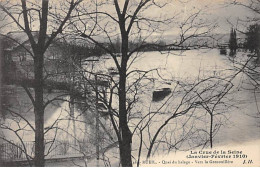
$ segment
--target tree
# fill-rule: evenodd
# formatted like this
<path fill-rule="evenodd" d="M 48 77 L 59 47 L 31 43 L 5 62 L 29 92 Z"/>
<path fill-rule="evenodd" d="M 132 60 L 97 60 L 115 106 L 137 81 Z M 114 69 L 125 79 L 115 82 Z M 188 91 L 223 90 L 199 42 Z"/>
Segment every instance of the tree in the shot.
<path fill-rule="evenodd" d="M 47 85 L 44 96 L 46 105 L 51 106 L 45 109 L 46 114 L 51 114 L 48 118 L 53 117 L 51 121 L 50 118 L 45 125 L 44 133 L 46 138 L 45 145 L 45 156 L 49 157 L 50 155 L 55 156 L 61 154 L 65 154 L 66 155 L 72 151 L 84 155 L 85 159 L 90 158 L 90 152 L 93 152 L 92 146 L 97 143 L 93 143 L 93 138 L 94 134 L 89 134 L 83 125 L 93 126 L 93 115 L 90 114 L 94 112 L 92 111 L 96 104 L 90 102 L 94 99 L 89 94 L 90 88 L 87 87 L 86 81 L 80 79 L 81 77 L 77 68 L 81 66 L 81 58 L 84 59 L 89 55 L 87 48 L 78 45 L 62 42 L 55 42 L 47 51 L 47 55 L 51 52 L 56 53 L 56 56 L 62 56 L 62 58 L 58 58 L 52 59 L 48 58 L 45 62 L 45 76 Z M 31 121 L 32 111 L 31 113 L 32 103 L 31 105 L 29 99 L 23 92 L 20 87 L 16 87 L 13 91 L 17 91 L 16 95 L 7 92 L 11 90 L 6 85 L 5 92 L 6 96 L 1 96 L 4 98 L 4 102 L 0 103 L 5 107 L 1 112 L 7 115 L 3 122 L 1 122 L 0 127 L 3 129 L 6 136 L 0 135 L 0 139 L 4 141 L 4 147 L 0 147 L 3 151 L 4 165 L 10 161 L 10 158 L 26 158 L 28 165 L 33 166 L 33 152 L 33 142 L 29 142 L 31 135 L 22 135 L 27 132 L 33 133 L 34 127 Z M 62 90 L 50 84 L 56 80 L 63 80 L 60 82 L 66 86 Z M 107 136 L 102 134 L 105 126 L 100 122 L 101 128 L 100 132 L 103 141 Z M 104 142 L 102 141 L 100 146 L 105 148 Z M 7 71 L 3 72 L 10 77 L 11 76 Z M 63 111 L 59 112 L 56 111 L 62 107 Z M 16 67 L 12 67 L 11 70 L 14 71 Z M 100 153 L 106 152 L 101 149 Z M 68 122 L 67 126 L 63 125 Z M 24 102 L 27 106 L 23 106 Z M 79 93 L 80 90 L 83 94 Z M 54 107 L 56 109 L 50 109 Z M 29 66 L 27 65 L 25 69 Z"/>
<path fill-rule="evenodd" d="M 80 71 L 82 77 L 85 81 L 89 81 L 88 75 L 97 78 L 103 77 L 109 81 L 110 85 L 109 93 L 96 87 L 97 81 L 92 82 L 92 88 L 102 102 L 107 106 L 110 119 L 119 143 L 120 159 L 121 166 L 132 166 L 133 151 L 135 152 L 136 143 L 140 136 L 140 144 L 138 148 L 138 157 L 139 163 L 141 154 L 145 154 L 148 159 L 162 147 L 167 146 L 169 152 L 175 149 L 179 149 L 183 143 L 190 143 L 195 144 L 191 148 L 200 146 L 205 147 L 209 141 L 212 147 L 213 138 L 221 123 L 213 120 L 214 117 L 220 115 L 220 110 L 216 107 L 219 105 L 225 106 L 223 99 L 232 87 L 231 77 L 220 78 L 215 75 L 211 75 L 205 78 L 198 75 L 195 80 L 178 81 L 172 77 L 168 80 L 174 87 L 162 103 L 141 103 L 141 95 L 148 90 L 155 88 L 155 81 L 163 81 L 168 83 L 160 73 L 159 68 L 152 68 L 148 70 L 144 68 L 138 69 L 131 69 L 131 66 L 140 59 L 144 50 L 161 50 L 161 54 L 167 55 L 173 51 L 167 51 L 176 48 L 181 50 L 191 48 L 200 48 L 205 43 L 198 43 L 198 37 L 210 38 L 210 31 L 216 27 L 209 22 L 201 19 L 199 15 L 203 15 L 203 10 L 192 9 L 190 15 L 178 18 L 178 12 L 169 15 L 170 10 L 164 10 L 165 7 L 170 7 L 168 1 L 155 1 L 149 0 L 131 1 L 127 0 L 123 1 L 98 1 L 93 0 L 87 4 L 89 8 L 84 4 L 80 4 L 77 9 L 72 18 L 77 20 L 70 20 L 68 25 L 72 25 L 77 34 L 94 44 L 105 51 L 112 58 L 115 68 L 101 72 L 85 65 L 75 65 Z M 179 36 L 175 37 L 175 41 L 160 43 L 164 32 L 177 25 Z M 146 10 L 152 10 L 156 9 L 167 15 L 161 15 L 152 13 Z M 206 127 L 197 127 L 196 121 L 200 121 L 203 119 Z M 120 50 L 115 47 L 114 39 L 118 37 Z M 178 123 L 178 130 L 174 129 L 171 123 Z M 181 131 L 181 135 L 177 137 L 173 134 L 177 131 Z M 60 22 L 60 15 L 52 15 Z M 99 40 L 101 34 L 104 36 L 103 40 Z M 210 116 L 210 126 L 207 120 L 209 116 Z M 113 70 L 113 74 L 105 72 Z M 145 111 L 138 108 L 148 108 Z M 131 48 L 130 49 L 130 44 L 134 44 Z M 114 11 L 108 7 L 113 7 Z M 75 77 L 72 72 L 71 77 Z M 158 106 L 153 109 L 153 105 Z"/>
<path fill-rule="evenodd" d="M 256 24 L 253 25 L 250 25 L 247 32 L 246 33 L 246 39 L 245 46 L 249 51 L 255 55 L 257 59 L 256 60 L 258 64 L 260 60 L 260 25 Z"/>
<path fill-rule="evenodd" d="M 236 31 L 236 30 L 232 28 L 230 34 L 229 44 L 230 54 L 228 55 L 233 56 L 236 54 L 237 46 Z"/>
<path fill-rule="evenodd" d="M 250 81 L 249 85 L 253 87 L 248 89 L 249 90 L 253 93 L 255 99 L 255 103 L 257 107 L 257 110 L 255 118 L 259 119 L 260 115 L 259 107 L 256 96 L 258 92 L 260 86 L 259 77 L 260 72 L 259 71 L 259 60 L 260 62 L 259 55 L 259 24 L 258 24 L 260 20 L 260 1 L 258 0 L 247 0 L 243 1 L 235 0 L 231 2 L 228 2 L 228 6 L 232 5 L 236 6 L 240 6 L 244 8 L 248 11 L 250 15 L 245 17 L 246 18 L 238 18 L 235 24 L 229 23 L 233 26 L 236 25 L 236 30 L 240 33 L 245 35 L 246 37 L 244 44 L 244 47 L 249 50 L 250 50 L 251 53 L 245 61 L 238 60 L 233 62 L 237 65 L 237 69 L 241 69 Z"/>
<path fill-rule="evenodd" d="M 250 62 L 241 63 L 240 61 L 237 61 L 236 64 L 240 65 L 241 68 L 246 68 L 243 72 L 251 79 L 252 84 L 255 88 L 253 89 L 255 94 L 255 90 L 260 88 L 259 87 L 259 81 L 257 78 L 257 74 L 258 76 L 259 72 L 257 68 L 259 64 L 259 23 L 258 25 L 260 18 L 260 1 L 258 0 L 251 0 L 241 1 L 235 0 L 230 3 L 228 3 L 228 6 L 231 5 L 241 6 L 248 10 L 251 14 L 250 16 L 242 19 L 239 18 L 237 21 L 236 27 L 241 27 L 236 29 L 236 30 L 245 35 L 246 35 L 246 40 L 244 44 L 246 49 L 248 49 L 255 54 L 249 56 L 249 60 L 256 58 L 256 65 L 252 66 Z M 245 63 L 250 65 L 244 66 Z"/>
<path fill-rule="evenodd" d="M 260 19 L 260 10 L 259 5 L 260 7 L 260 1 L 258 0 L 249 0 L 241 1 L 235 0 L 230 3 L 232 5 L 240 6 L 248 10 L 251 14 L 250 16 L 243 19 L 239 18 L 237 21 L 236 28 L 240 33 L 245 34 L 247 38 L 246 37 L 245 47 L 250 50 L 250 51 L 255 53 L 255 54 L 258 59 L 259 53 L 257 49 L 258 48 L 259 50 L 259 45 L 258 47 L 259 41 L 259 25 L 258 23 Z M 259 63 L 259 59 L 255 60 Z M 230 23 L 233 25 L 235 24 Z"/>
<path fill-rule="evenodd" d="M 197 19 L 202 12 L 201 10 L 196 11 L 182 21 L 178 22 L 180 30 L 180 37 L 176 38 L 176 42 L 168 44 L 161 44 L 159 40 L 151 35 L 154 34 L 163 34 L 163 28 L 168 29 L 177 15 L 165 17 L 155 16 L 151 17 L 146 13 L 147 9 L 159 8 L 162 12 L 164 7 L 167 7 L 168 3 L 163 1 L 157 2 L 149 0 L 141 1 L 131 1 L 127 0 L 119 2 L 115 0 L 104 3 L 99 1 L 93 2 L 95 7 L 92 11 L 88 11 L 83 8 L 80 11 L 79 17 L 79 22 L 73 23 L 77 32 L 84 38 L 93 42 L 106 51 L 106 53 L 110 55 L 114 62 L 118 75 L 114 77 L 110 75 L 104 75 L 110 78 L 113 85 L 109 94 L 117 96 L 118 107 L 114 108 L 111 106 L 112 98 L 106 102 L 109 110 L 110 118 L 117 136 L 119 142 L 120 160 L 122 166 L 132 166 L 132 140 L 133 134 L 137 130 L 130 130 L 130 122 L 137 113 L 132 111 L 134 105 L 138 103 L 138 97 L 140 88 L 145 86 L 141 82 L 146 79 L 147 74 L 158 69 L 144 70 L 131 70 L 129 69 L 132 64 L 140 55 L 144 49 L 161 49 L 162 46 L 169 49 L 172 47 L 183 49 L 183 46 L 198 48 L 200 45 L 187 41 L 195 37 L 210 37 L 209 32 L 215 27 L 211 23 Z M 157 138 L 163 128 L 167 125 L 169 121 L 177 117 L 186 113 L 196 105 L 195 104 L 183 111 L 176 110 L 166 123 L 158 130 L 158 134 L 155 136 L 150 148 L 150 152 L 153 148 L 153 144 L 156 143 Z M 113 37 L 117 37 L 118 33 L 120 36 L 121 49 L 119 58 L 116 54 L 118 52 L 113 44 Z M 84 23 L 84 17 L 87 17 L 93 19 L 92 28 L 86 28 L 86 23 Z M 97 40 L 95 36 L 101 35 L 99 34 L 103 34 L 109 45 L 107 45 Z M 132 49 L 129 48 L 129 42 L 135 43 L 136 47 Z M 131 76 L 137 76 L 134 82 L 129 82 Z M 114 14 L 112 10 L 107 10 L 108 6 L 114 8 L 116 12 Z M 151 113 L 149 113 L 142 119 L 146 120 Z M 149 38 L 153 41 L 148 42 Z M 138 124 L 136 128 L 139 129 Z"/>
<path fill-rule="evenodd" d="M 33 58 L 34 62 L 34 97 L 26 87 L 25 88 L 27 93 L 30 98 L 34 108 L 35 120 L 35 155 L 34 162 L 35 166 L 44 166 L 44 152 L 45 148 L 44 141 L 44 117 L 45 103 L 43 98 L 44 80 L 43 70 L 44 66 L 44 56 L 45 52 L 50 45 L 57 36 L 64 29 L 65 25 L 70 18 L 72 13 L 75 8 L 82 0 L 73 1 L 69 2 L 69 7 L 66 12 L 64 18 L 56 18 L 56 25 L 52 25 L 53 27 L 51 36 L 48 39 L 48 31 L 50 31 L 50 25 L 49 21 L 50 15 L 54 15 L 49 11 L 51 7 L 48 0 L 42 0 L 40 6 L 36 3 L 32 2 L 28 2 L 24 0 L 21 0 L 21 4 L 14 6 L 8 2 L 1 2 L 0 9 L 11 19 L 13 24 L 21 30 L 25 32 L 28 37 L 31 46 L 32 52 L 30 53 Z M 34 21 L 38 22 L 39 26 L 39 35 L 36 41 L 32 34 Z M 22 15 L 23 21 L 20 20 L 20 15 L 16 15 L 17 12 Z M 38 17 L 36 21 L 34 17 Z M 35 6 L 39 9 L 33 7 Z"/>

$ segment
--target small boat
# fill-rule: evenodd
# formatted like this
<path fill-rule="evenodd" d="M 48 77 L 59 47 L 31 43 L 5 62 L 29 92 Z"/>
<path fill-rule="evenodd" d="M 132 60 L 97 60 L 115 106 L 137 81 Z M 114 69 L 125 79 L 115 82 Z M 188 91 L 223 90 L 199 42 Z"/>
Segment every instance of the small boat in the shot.
<path fill-rule="evenodd" d="M 171 93 L 171 89 L 169 88 L 164 88 L 160 89 L 153 91 L 153 94 L 152 101 L 161 101 L 162 100 Z"/>

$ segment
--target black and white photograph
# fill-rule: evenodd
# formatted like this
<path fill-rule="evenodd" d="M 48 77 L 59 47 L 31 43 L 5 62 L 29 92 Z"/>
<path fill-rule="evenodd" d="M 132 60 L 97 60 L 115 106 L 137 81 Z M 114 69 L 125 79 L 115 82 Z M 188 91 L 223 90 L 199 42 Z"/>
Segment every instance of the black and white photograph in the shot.
<path fill-rule="evenodd" d="M 0 167 L 260 167 L 260 0 L 0 0 Z"/>

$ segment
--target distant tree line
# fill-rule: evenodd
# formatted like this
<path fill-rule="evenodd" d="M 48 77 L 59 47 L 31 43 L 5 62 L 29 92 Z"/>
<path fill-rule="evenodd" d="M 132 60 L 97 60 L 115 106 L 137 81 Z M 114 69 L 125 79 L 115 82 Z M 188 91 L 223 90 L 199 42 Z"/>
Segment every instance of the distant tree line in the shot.
<path fill-rule="evenodd" d="M 74 61 L 78 61 L 83 60 L 92 56 L 100 56 L 106 53 L 105 52 L 102 48 L 101 48 L 96 45 L 87 45 L 71 44 L 62 44 L 60 45 L 64 47 L 62 48 L 66 48 L 69 49 L 71 54 L 75 54 L 72 56 Z"/>
<path fill-rule="evenodd" d="M 260 52 L 259 54 L 260 48 L 260 25 L 258 24 L 253 24 L 248 27 L 246 32 L 244 33 L 246 36 L 245 40 L 243 44 L 243 48 L 251 53 L 251 55 L 255 56 L 256 58 L 257 63 L 259 63 L 260 61 Z M 229 44 L 230 53 L 229 54 L 230 56 L 234 56 L 236 53 L 236 51 L 239 47 L 237 41 L 236 30 L 232 28 L 230 33 Z M 221 54 L 226 54 L 223 50 L 222 48 Z"/>

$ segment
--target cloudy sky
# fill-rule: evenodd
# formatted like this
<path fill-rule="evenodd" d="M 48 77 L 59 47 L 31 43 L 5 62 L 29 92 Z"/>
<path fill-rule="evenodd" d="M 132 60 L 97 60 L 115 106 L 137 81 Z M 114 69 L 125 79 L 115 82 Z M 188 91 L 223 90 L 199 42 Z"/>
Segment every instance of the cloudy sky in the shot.
<path fill-rule="evenodd" d="M 172 2 L 170 6 L 168 8 L 169 11 L 178 10 L 182 9 L 183 13 L 183 18 L 185 15 L 188 16 L 193 12 L 193 9 L 202 9 L 204 13 L 204 17 L 208 19 L 210 21 L 215 21 L 218 23 L 218 27 L 215 31 L 215 32 L 220 33 L 229 33 L 232 26 L 231 23 L 236 27 L 237 24 L 236 24 L 238 20 L 243 20 L 247 19 L 247 17 L 251 18 L 255 16 L 255 13 L 253 13 L 249 10 L 244 7 L 236 5 L 228 5 L 233 1 L 231 0 L 178 0 L 183 3 L 176 3 L 176 1 L 175 0 L 171 0 Z M 248 0 L 242 0 L 241 1 L 245 2 Z"/>
<path fill-rule="evenodd" d="M 246 19 L 246 17 L 251 17 L 254 15 L 251 11 L 240 6 L 228 5 L 227 4 L 232 2 L 232 0 L 168 0 L 169 4 L 164 8 L 164 13 L 174 16 L 177 12 L 180 16 L 179 19 L 185 19 L 185 17 L 187 17 L 191 14 L 200 9 L 202 9 L 203 13 L 203 14 L 202 18 L 207 19 L 210 21 L 215 21 L 219 24 L 215 31 L 217 33 L 229 33 L 230 29 L 232 26 L 228 21 L 236 25 L 238 19 Z M 152 17 L 153 15 L 158 16 L 160 12 L 159 13 L 160 8 L 154 8 L 149 11 Z M 0 31 L 1 33 L 5 33 L 11 30 L 9 29 L 5 29 L 1 28 Z M 0 24 L 0 27 L 6 23 L 7 22 L 7 18 L 4 19 L 6 20 L 2 20 Z M 168 31 L 168 34 L 174 34 L 174 29 Z M 114 8 L 110 11 L 115 11 L 114 7 L 110 6 L 109 8 Z M 245 2 L 248 0 L 242 0 L 241 1 Z M 129 2 L 133 2 L 137 0 L 133 0 Z M 14 0 L 18 2 L 20 1 L 18 0 Z M 0 15 L 2 15 L 1 12 Z"/>

